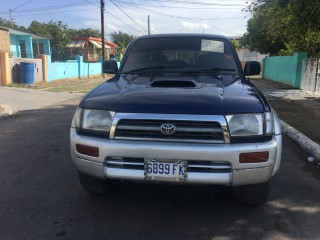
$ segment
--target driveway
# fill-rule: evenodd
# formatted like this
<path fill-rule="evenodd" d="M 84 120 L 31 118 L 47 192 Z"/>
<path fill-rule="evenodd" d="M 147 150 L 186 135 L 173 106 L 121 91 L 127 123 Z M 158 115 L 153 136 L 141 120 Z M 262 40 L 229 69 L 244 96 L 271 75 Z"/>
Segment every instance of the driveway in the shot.
<path fill-rule="evenodd" d="M 33 239 L 113 239 L 117 240 L 128 239 L 184 239 L 216 239 L 227 240 L 250 239 L 319 239 L 320 233 L 320 193 L 319 189 L 320 179 L 319 169 L 305 162 L 307 155 L 288 139 L 284 137 L 283 163 L 279 173 L 275 176 L 269 201 L 263 206 L 251 208 L 236 203 L 227 189 L 215 187 L 199 187 L 148 185 L 126 182 L 119 185 L 117 190 L 105 196 L 95 197 L 89 195 L 81 189 L 75 168 L 70 158 L 69 145 L 69 127 L 79 99 L 72 99 L 59 104 L 40 109 L 21 112 L 18 116 L 0 122 L 0 211 L 1 215 L 0 234 L 2 240 Z"/>
<path fill-rule="evenodd" d="M 10 106 L 10 107 L 14 113 L 19 111 L 37 109 L 48 106 L 67 100 L 78 97 L 83 96 L 83 93 L 70 93 L 66 92 L 60 93 L 56 93 L 23 88 L 5 87 L 0 87 L 0 105 L 4 104 Z"/>

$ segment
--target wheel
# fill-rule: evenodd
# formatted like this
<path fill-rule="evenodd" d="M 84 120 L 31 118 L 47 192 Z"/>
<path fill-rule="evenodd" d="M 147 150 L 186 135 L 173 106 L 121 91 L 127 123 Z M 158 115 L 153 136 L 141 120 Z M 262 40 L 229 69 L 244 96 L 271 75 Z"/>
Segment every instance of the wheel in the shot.
<path fill-rule="evenodd" d="M 233 192 L 236 199 L 241 203 L 248 205 L 257 205 L 264 204 L 267 200 L 269 195 L 270 189 L 270 181 L 271 183 L 270 179 L 269 181 L 264 183 L 258 184 L 250 185 L 235 187 L 233 188 Z"/>
<path fill-rule="evenodd" d="M 91 194 L 96 195 L 101 194 L 105 194 L 107 189 L 107 181 L 102 180 L 91 176 L 81 172 L 78 172 L 81 185 L 84 190 Z"/>

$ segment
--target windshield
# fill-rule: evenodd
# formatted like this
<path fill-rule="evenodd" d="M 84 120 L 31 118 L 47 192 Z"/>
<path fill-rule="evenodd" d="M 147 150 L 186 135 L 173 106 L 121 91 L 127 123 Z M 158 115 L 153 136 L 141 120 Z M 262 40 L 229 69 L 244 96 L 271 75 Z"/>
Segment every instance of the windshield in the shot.
<path fill-rule="evenodd" d="M 202 72 L 227 73 L 238 74 L 237 67 L 234 56 L 229 43 L 222 39 L 218 39 L 195 37 L 162 37 L 164 38 L 140 39 L 135 42 L 126 59 L 123 66 L 122 73 L 150 72 L 154 71 L 167 72 Z"/>

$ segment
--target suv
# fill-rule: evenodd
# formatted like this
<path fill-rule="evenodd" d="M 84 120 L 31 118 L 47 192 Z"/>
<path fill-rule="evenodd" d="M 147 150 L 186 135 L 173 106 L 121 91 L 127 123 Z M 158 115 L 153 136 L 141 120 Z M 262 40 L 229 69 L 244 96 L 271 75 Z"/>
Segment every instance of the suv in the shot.
<path fill-rule="evenodd" d="M 73 118 L 70 136 L 72 158 L 79 172 L 80 182 L 83 188 L 91 194 L 104 193 L 114 179 L 148 182 L 159 182 L 187 184 L 232 186 L 235 197 L 241 202 L 253 205 L 264 203 L 269 195 L 270 180 L 280 167 L 282 146 L 282 140 L 279 119 L 263 95 L 245 76 L 260 74 L 260 64 L 256 62 L 247 62 L 243 71 L 235 50 L 231 42 L 226 38 L 221 36 L 200 34 L 164 34 L 139 37 L 129 44 L 119 67 L 115 61 L 104 61 L 102 72 L 116 74 L 113 78 L 95 88 L 83 98 Z"/>

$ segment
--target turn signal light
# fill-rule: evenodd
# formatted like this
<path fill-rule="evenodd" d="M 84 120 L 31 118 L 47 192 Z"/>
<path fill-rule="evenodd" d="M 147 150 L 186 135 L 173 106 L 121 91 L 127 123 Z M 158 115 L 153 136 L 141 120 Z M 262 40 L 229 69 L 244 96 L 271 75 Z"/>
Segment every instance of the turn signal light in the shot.
<path fill-rule="evenodd" d="M 241 153 L 239 157 L 239 162 L 242 163 L 257 163 L 264 162 L 268 161 L 269 156 L 269 152 L 268 151 L 266 152 L 259 152 L 245 153 Z"/>
<path fill-rule="evenodd" d="M 95 147 L 89 146 L 78 144 L 76 144 L 76 149 L 78 153 L 94 157 L 99 157 L 99 148 Z"/>

